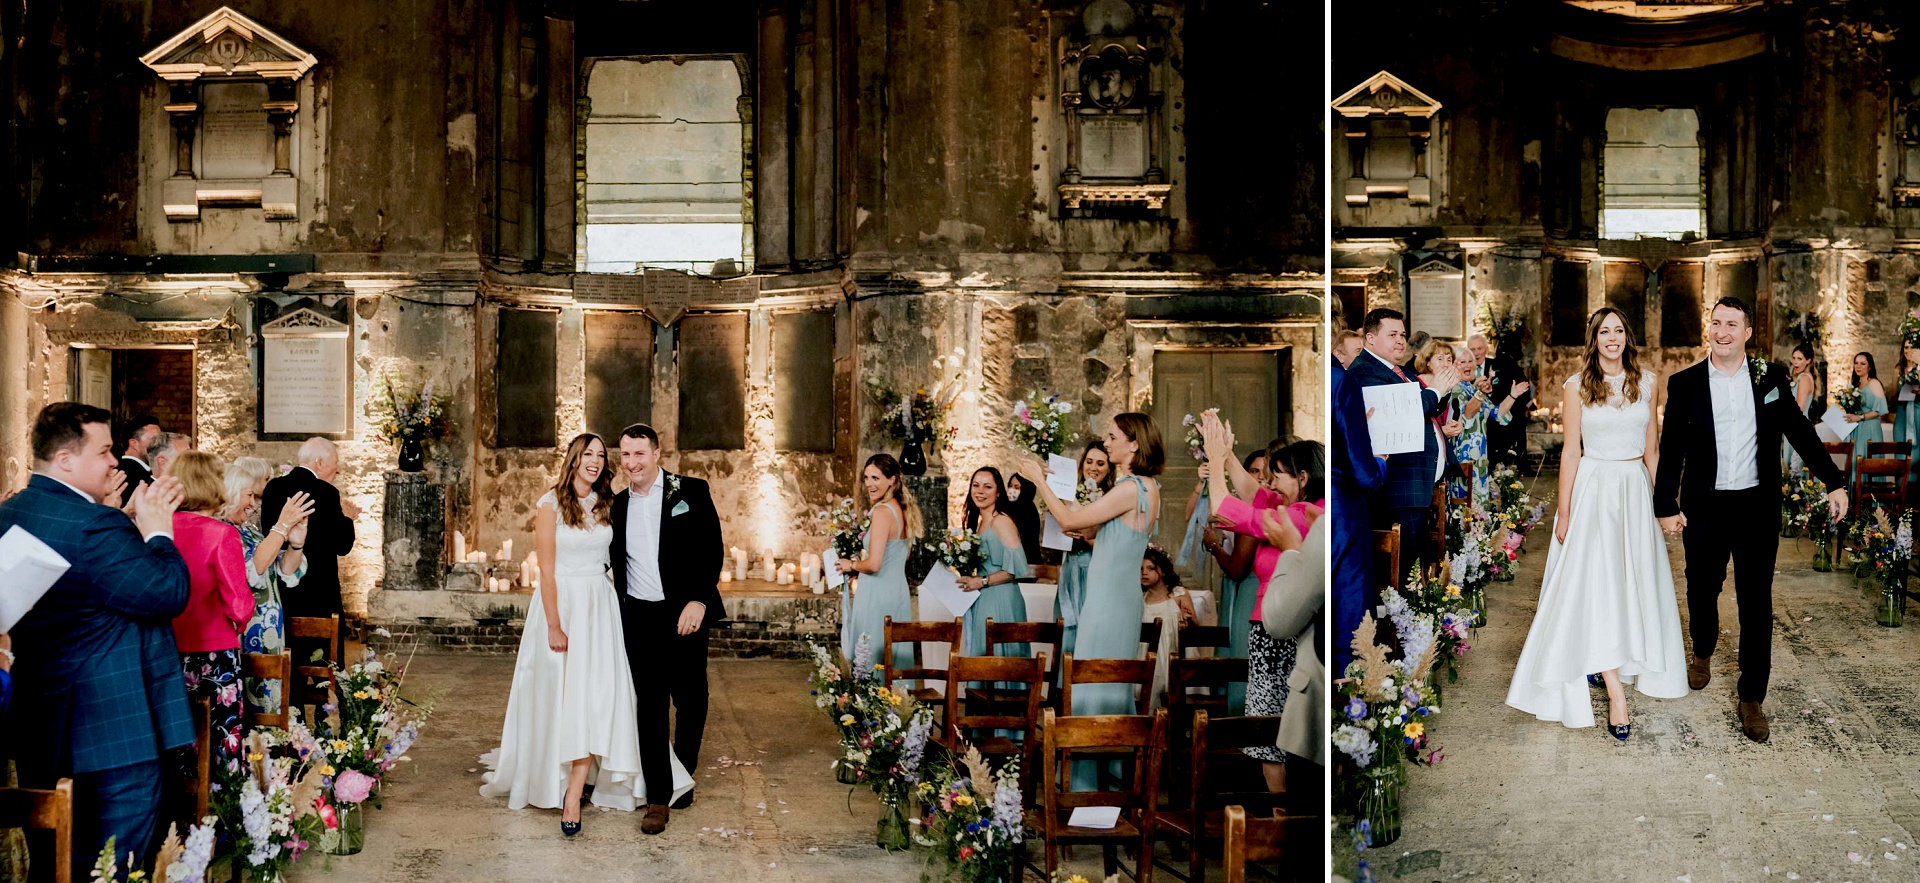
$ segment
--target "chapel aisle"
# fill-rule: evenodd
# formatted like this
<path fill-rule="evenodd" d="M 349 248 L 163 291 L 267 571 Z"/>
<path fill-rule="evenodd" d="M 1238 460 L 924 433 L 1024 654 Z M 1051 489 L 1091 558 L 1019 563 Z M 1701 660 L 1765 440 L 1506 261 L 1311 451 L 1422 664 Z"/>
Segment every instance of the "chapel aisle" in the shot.
<path fill-rule="evenodd" d="M 1782 540 L 1776 580 L 1772 683 L 1766 707 L 1772 721 L 1771 742 L 1757 745 L 1742 736 L 1734 710 L 1735 657 L 1731 632 L 1723 636 L 1708 690 L 1671 701 L 1630 694 L 1633 738 L 1618 744 L 1600 727 L 1575 730 L 1541 722 L 1502 703 L 1535 608 L 1551 520 L 1532 536 L 1514 581 L 1489 586 L 1489 624 L 1472 636 L 1456 682 L 1447 685 L 1435 732 L 1444 759 L 1436 766 L 1411 768 L 1403 799 L 1404 833 L 1397 842 L 1363 852 L 1377 880 L 1431 881 L 1460 879 L 1711 883 L 1764 880 L 1861 882 L 1920 880 L 1920 705 L 1914 701 L 1913 677 L 1920 668 L 1920 618 L 1900 628 L 1881 628 L 1849 573 L 1814 573 L 1809 540 Z M 1668 542 L 1683 620 L 1686 612 L 1681 542 Z M 1731 578 L 1720 600 L 1723 629 L 1736 622 Z M 1605 719 L 1604 694 L 1595 690 L 1596 715 Z M 1552 488 L 1550 473 L 1537 482 Z"/>

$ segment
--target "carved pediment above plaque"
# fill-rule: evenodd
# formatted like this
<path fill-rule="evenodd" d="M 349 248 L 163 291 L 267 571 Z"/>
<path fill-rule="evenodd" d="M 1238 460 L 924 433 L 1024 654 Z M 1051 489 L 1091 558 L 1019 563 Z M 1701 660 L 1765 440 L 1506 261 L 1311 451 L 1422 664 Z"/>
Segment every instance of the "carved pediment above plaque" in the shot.
<path fill-rule="evenodd" d="M 1153 210 L 1162 210 L 1172 185 L 1162 184 L 1131 185 L 1066 184 L 1059 187 L 1064 206 L 1069 209 L 1099 206 L 1126 207 L 1141 207 Z"/>
<path fill-rule="evenodd" d="M 308 308 L 301 308 L 271 321 L 260 327 L 260 333 L 264 335 L 295 334 L 302 335 L 325 334 L 344 334 L 350 331 L 347 325 Z"/>
<path fill-rule="evenodd" d="M 1342 95 L 1332 103 L 1333 108 L 1345 118 L 1362 118 L 1380 116 L 1394 116 L 1430 118 L 1442 108 L 1440 103 L 1399 78 L 1383 70 Z"/>
<path fill-rule="evenodd" d="M 141 57 L 140 61 L 169 82 L 191 81 L 206 76 L 249 76 L 273 79 L 299 79 L 318 62 L 315 56 L 229 7 L 221 7 Z"/>

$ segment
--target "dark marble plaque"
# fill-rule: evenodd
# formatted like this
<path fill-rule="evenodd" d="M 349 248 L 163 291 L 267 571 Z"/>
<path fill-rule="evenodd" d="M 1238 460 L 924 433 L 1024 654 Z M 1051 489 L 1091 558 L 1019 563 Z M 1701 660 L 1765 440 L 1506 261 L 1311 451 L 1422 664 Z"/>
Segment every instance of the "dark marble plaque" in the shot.
<path fill-rule="evenodd" d="M 679 323 L 679 446 L 681 450 L 742 449 L 745 445 L 745 404 L 747 333 L 747 316 L 742 313 L 689 315 Z"/>
<path fill-rule="evenodd" d="M 497 381 L 495 447 L 552 447 L 556 445 L 557 353 L 557 312 L 503 309 L 499 311 L 496 374 Z"/>
<path fill-rule="evenodd" d="M 773 378 L 775 445 L 778 450 L 829 452 L 834 449 L 834 315 L 832 311 L 817 310 L 807 312 L 779 314 L 772 317 Z"/>
<path fill-rule="evenodd" d="M 617 436 L 623 428 L 636 422 L 651 423 L 652 366 L 654 324 L 646 315 L 636 312 L 591 312 L 585 315 L 585 416 L 587 430 L 600 435 L 611 449 L 617 447 Z"/>

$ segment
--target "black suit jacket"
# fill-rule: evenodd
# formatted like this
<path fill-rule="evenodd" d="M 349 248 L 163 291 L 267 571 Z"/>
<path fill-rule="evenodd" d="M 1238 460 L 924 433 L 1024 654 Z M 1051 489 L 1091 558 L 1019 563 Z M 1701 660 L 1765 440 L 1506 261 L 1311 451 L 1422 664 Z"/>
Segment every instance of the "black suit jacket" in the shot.
<path fill-rule="evenodd" d="M 124 508 L 127 504 L 136 488 L 143 484 L 148 484 L 152 482 L 152 473 L 145 463 L 137 458 L 123 456 L 118 463 L 118 467 L 125 475 L 127 480 L 120 497 L 119 507 Z"/>
<path fill-rule="evenodd" d="M 1707 503 L 1717 482 L 1718 452 L 1706 360 L 1677 372 L 1669 379 L 1654 496 L 1655 516 L 1668 517 Z M 1750 384 L 1755 406 L 1758 489 L 1776 504 L 1782 484 L 1777 480 L 1780 448 L 1783 435 L 1815 474 L 1830 490 L 1847 488 L 1847 476 L 1832 462 L 1814 428 L 1795 403 L 1785 369 L 1769 362 L 1763 379 Z"/>
<path fill-rule="evenodd" d="M 695 601 L 706 605 L 704 628 L 716 626 L 725 616 L 717 586 L 720 569 L 724 566 L 725 552 L 719 521 L 708 484 L 703 480 L 661 471 L 656 481 L 666 483 L 667 492 L 660 495 L 661 513 L 658 564 L 665 599 L 681 606 Z M 627 533 L 630 492 L 624 489 L 614 497 L 610 514 L 613 537 L 610 552 L 610 565 L 617 596 L 627 597 Z"/>
<path fill-rule="evenodd" d="M 283 601 L 287 616 L 322 617 L 343 612 L 338 559 L 350 552 L 354 542 L 354 523 L 342 511 L 338 489 L 305 467 L 296 467 L 289 474 L 269 480 L 262 495 L 261 524 L 268 530 L 276 523 L 288 499 L 296 492 L 306 492 L 314 503 L 303 552 L 307 561 L 307 571 L 297 587 L 285 590 Z"/>
<path fill-rule="evenodd" d="M 1495 405 L 1503 402 L 1510 393 L 1514 384 L 1527 379 L 1520 367 L 1512 358 L 1496 354 L 1488 359 L 1485 367 L 1494 381 L 1489 396 Z M 1533 407 L 1533 391 L 1531 386 L 1528 391 L 1517 398 L 1512 410 L 1513 426 L 1522 425 Z"/>

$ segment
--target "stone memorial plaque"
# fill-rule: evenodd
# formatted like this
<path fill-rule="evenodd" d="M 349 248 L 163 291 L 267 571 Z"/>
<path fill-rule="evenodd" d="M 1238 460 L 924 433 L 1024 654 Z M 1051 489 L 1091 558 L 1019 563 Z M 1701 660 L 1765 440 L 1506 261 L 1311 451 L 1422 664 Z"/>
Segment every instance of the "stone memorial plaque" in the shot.
<path fill-rule="evenodd" d="M 835 313 L 826 309 L 806 312 L 777 314 L 772 319 L 773 376 L 775 447 L 779 450 L 827 452 L 834 450 L 834 379 Z"/>
<path fill-rule="evenodd" d="M 683 450 L 723 449 L 744 449 L 747 336 L 747 316 L 741 312 L 687 316 L 679 325 L 679 447 Z"/>
<path fill-rule="evenodd" d="M 584 318 L 585 356 L 585 417 L 587 430 L 602 436 L 610 448 L 616 447 L 618 433 L 627 426 L 637 422 L 651 423 L 651 407 L 654 323 L 640 312 L 588 312 Z"/>
<path fill-rule="evenodd" d="M 1554 346 L 1582 346 L 1585 342 L 1585 321 L 1590 312 L 1588 308 L 1588 262 L 1555 259 L 1551 270 L 1549 295 L 1550 343 Z"/>
<path fill-rule="evenodd" d="M 200 155 L 200 177 L 204 179 L 239 179 L 264 178 L 273 171 L 273 131 L 263 104 L 268 100 L 268 87 L 264 82 L 240 83 L 207 83 L 202 88 L 202 108 L 198 147 Z"/>
<path fill-rule="evenodd" d="M 1140 178 L 1146 174 L 1147 158 L 1146 118 L 1140 115 L 1082 115 L 1079 119 L 1081 129 L 1080 172 L 1086 178 Z"/>
<path fill-rule="evenodd" d="M 644 302 L 644 279 L 637 275 L 579 273 L 574 275 L 574 293 L 576 300 L 587 303 L 642 306 Z"/>
<path fill-rule="evenodd" d="M 1431 261 L 1409 273 L 1408 334 L 1423 330 L 1435 338 L 1458 340 L 1466 335 L 1464 277 L 1462 270 L 1440 261 Z"/>
<path fill-rule="evenodd" d="M 260 432 L 263 439 L 295 438 L 302 439 L 317 435 L 343 437 L 352 433 L 351 327 L 310 309 L 298 309 L 261 327 L 261 367 Z"/>
<path fill-rule="evenodd" d="M 551 447 L 556 444 L 557 402 L 557 312 L 501 308 L 498 318 L 496 378 L 497 383 L 495 447 Z"/>

